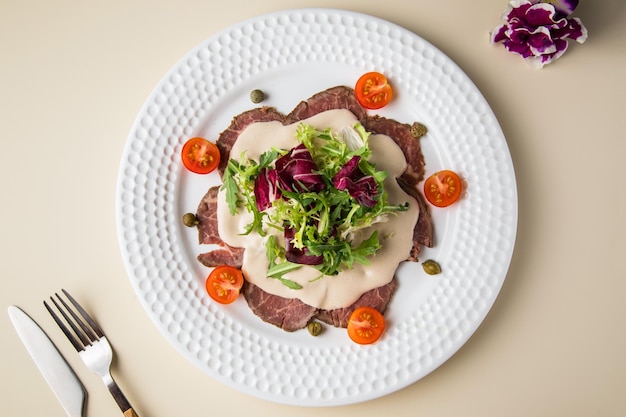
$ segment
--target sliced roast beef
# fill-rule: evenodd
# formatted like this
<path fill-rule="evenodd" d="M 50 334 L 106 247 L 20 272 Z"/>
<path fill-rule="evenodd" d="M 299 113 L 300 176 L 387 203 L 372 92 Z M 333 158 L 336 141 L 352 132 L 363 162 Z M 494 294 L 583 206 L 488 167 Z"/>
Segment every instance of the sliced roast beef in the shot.
<path fill-rule="evenodd" d="M 198 239 L 200 244 L 221 244 L 223 242 L 219 235 L 217 219 L 217 199 L 219 190 L 219 186 L 212 186 L 205 194 L 199 204 L 196 213 L 196 217 L 198 220 Z"/>
<path fill-rule="evenodd" d="M 337 109 L 348 109 L 356 116 L 358 120 L 364 120 L 367 115 L 365 110 L 358 102 L 352 89 L 344 86 L 337 86 L 323 91 L 314 95 L 305 101 L 300 102 L 284 120 L 285 125 L 291 124 L 308 118 L 325 111 Z"/>
<path fill-rule="evenodd" d="M 421 150 L 420 141 L 413 136 L 411 132 L 411 126 L 397 121 L 376 115 L 373 115 L 361 121 L 366 130 L 373 133 L 383 134 L 388 136 L 393 139 L 403 152 L 407 162 L 407 168 L 404 174 L 411 183 L 416 184 L 423 180 L 425 169 L 424 157 Z"/>
<path fill-rule="evenodd" d="M 304 328 L 318 312 L 317 308 L 310 306 L 295 298 L 291 299 L 273 295 L 250 283 L 245 282 L 243 287 L 242 292 L 251 310 L 264 321 L 279 327 L 286 331 L 294 331 Z"/>
<path fill-rule="evenodd" d="M 206 253 L 199 254 L 197 258 L 199 262 L 208 267 L 213 267 L 225 264 L 241 268 L 244 249 L 233 247 L 227 244 L 220 238 L 218 230 L 217 213 L 217 197 L 219 190 L 219 186 L 215 186 L 210 188 L 200 202 L 196 213 L 196 217 L 199 222 L 197 226 L 199 239 L 199 244 L 214 244 L 219 246 L 219 248 Z"/>
<path fill-rule="evenodd" d="M 393 280 L 385 285 L 366 292 L 354 303 L 348 307 L 329 310 L 320 310 L 317 316 L 319 320 L 336 327 L 347 327 L 349 318 L 352 312 L 357 308 L 363 306 L 370 306 L 384 313 L 394 292 L 395 292 L 398 286 L 397 278 L 394 276 Z"/>
<path fill-rule="evenodd" d="M 424 197 L 413 182 L 407 179 L 408 175 L 402 175 L 397 181 L 401 188 L 408 194 L 415 198 L 419 207 L 419 216 L 413 232 L 413 245 L 407 259 L 409 261 L 417 262 L 422 245 L 428 247 L 433 247 L 434 243 L 434 233 L 432 219 L 429 209 Z"/>
<path fill-rule="evenodd" d="M 228 163 L 232 147 L 241 132 L 248 126 L 253 123 L 259 122 L 276 121 L 283 122 L 285 115 L 273 108 L 265 106 L 249 110 L 238 115 L 233 118 L 229 127 L 220 134 L 216 143 L 220 152 L 220 162 L 218 169 L 221 177 Z"/>
<path fill-rule="evenodd" d="M 211 268 L 223 265 L 229 265 L 240 269 L 243 264 L 243 255 L 244 251 L 240 248 L 236 248 L 229 246 L 226 248 L 218 248 L 205 253 L 202 253 L 197 256 L 197 260 L 204 265 Z"/>

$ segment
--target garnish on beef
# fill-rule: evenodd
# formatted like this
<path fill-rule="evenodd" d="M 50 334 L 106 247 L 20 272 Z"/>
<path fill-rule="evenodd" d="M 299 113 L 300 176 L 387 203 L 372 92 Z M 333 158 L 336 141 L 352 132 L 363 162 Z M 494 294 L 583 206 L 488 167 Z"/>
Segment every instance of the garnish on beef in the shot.
<path fill-rule="evenodd" d="M 316 172 L 318 168 L 313 159 L 308 149 L 302 143 L 300 145 L 292 149 L 285 155 L 277 159 L 275 163 L 278 180 L 282 189 L 292 192 L 302 193 L 312 191 L 320 191 L 324 186 L 322 176 Z"/>
<path fill-rule="evenodd" d="M 333 178 L 333 185 L 339 190 L 344 190 L 348 191 L 350 195 L 362 205 L 366 207 L 373 207 L 376 203 L 375 197 L 378 193 L 377 184 L 372 176 L 367 176 L 360 170 L 358 164 L 361 156 L 355 156 L 347 162 L 345 166 L 341 168 Z"/>
<path fill-rule="evenodd" d="M 433 230 L 431 217 L 423 197 L 417 186 L 424 176 L 424 160 L 419 141 L 411 133 L 411 126 L 379 116 L 369 116 L 364 108 L 359 105 L 353 91 L 350 87 L 338 86 L 323 91 L 298 104 L 291 113 L 285 115 L 272 108 L 262 107 L 250 110 L 234 117 L 229 127 L 220 134 L 217 143 L 221 156 L 221 162 L 218 168 L 220 175 L 223 175 L 233 145 L 242 131 L 252 123 L 270 121 L 280 121 L 285 125 L 295 123 L 325 111 L 337 109 L 348 109 L 355 115 L 368 132 L 390 136 L 402 150 L 407 161 L 407 170 L 397 181 L 402 189 L 417 200 L 421 213 L 414 229 L 413 246 L 406 260 L 417 261 L 421 245 L 431 247 L 433 243 Z M 359 306 L 367 305 L 375 308 L 384 313 L 398 285 L 397 279 L 394 277 L 389 283 L 364 293 L 355 303 L 348 307 L 330 310 L 322 310 L 308 305 L 297 299 L 290 299 L 271 294 L 248 282 L 244 284 L 242 292 L 251 310 L 263 320 L 287 331 L 294 331 L 305 327 L 314 318 L 334 326 L 345 327 L 352 311 Z M 217 223 L 217 197 L 218 187 L 212 187 L 203 198 L 198 209 L 197 216 L 200 222 L 198 226 L 200 243 L 218 245 L 218 249 L 199 255 L 198 260 L 208 267 L 224 264 L 241 267 L 244 249 L 231 247 L 219 238 Z"/>
<path fill-rule="evenodd" d="M 257 211 L 261 212 L 270 207 L 273 199 L 280 198 L 279 191 L 276 186 L 276 183 L 278 179 L 277 173 L 275 169 L 271 169 L 266 168 L 261 169 L 258 177 L 256 178 L 253 191 L 254 193 Z"/>
<path fill-rule="evenodd" d="M 324 259 L 323 255 L 312 255 L 307 247 L 300 249 L 294 246 L 292 242 L 295 236 L 295 229 L 290 227 L 285 227 L 284 231 L 285 245 L 285 256 L 287 261 L 298 264 L 311 265 L 319 265 L 323 263 Z"/>

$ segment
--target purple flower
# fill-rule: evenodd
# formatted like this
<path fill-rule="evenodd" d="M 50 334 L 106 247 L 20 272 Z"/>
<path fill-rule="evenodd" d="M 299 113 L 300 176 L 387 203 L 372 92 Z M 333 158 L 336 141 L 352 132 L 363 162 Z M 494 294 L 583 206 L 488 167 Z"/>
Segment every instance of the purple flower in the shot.
<path fill-rule="evenodd" d="M 502 16 L 506 23 L 495 28 L 491 33 L 491 43 L 497 43 L 501 42 L 508 51 L 521 55 L 532 67 L 540 68 L 559 58 L 567 50 L 569 38 L 582 44 L 587 38 L 587 31 L 580 19 L 569 17 L 578 4 L 578 0 L 554 0 L 550 1 L 530 0 L 510 1 L 509 6 Z"/>

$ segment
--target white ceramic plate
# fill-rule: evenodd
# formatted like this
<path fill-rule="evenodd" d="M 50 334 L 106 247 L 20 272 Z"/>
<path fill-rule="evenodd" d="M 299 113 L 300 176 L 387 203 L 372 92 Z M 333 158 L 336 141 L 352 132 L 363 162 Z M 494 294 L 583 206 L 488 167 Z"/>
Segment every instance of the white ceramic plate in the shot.
<path fill-rule="evenodd" d="M 131 129 L 121 162 L 117 192 L 117 220 L 121 250 L 133 288 L 152 321 L 181 354 L 212 377 L 243 392 L 275 402 L 308 406 L 342 405 L 369 400 L 396 391 L 424 377 L 451 357 L 472 335 L 490 309 L 505 279 L 514 246 L 517 223 L 517 198 L 515 176 L 508 148 L 495 116 L 477 88 L 449 58 L 420 37 L 387 21 L 353 12 L 325 9 L 301 9 L 274 13 L 250 19 L 214 35 L 184 56 L 165 76 L 148 98 Z M 336 85 L 352 85 L 362 73 L 373 70 L 385 73 L 394 87 L 395 99 L 378 113 L 408 123 L 420 120 L 430 131 L 422 141 L 428 174 L 445 167 L 461 173 L 467 185 L 462 201 L 450 208 L 433 210 L 436 247 L 422 251 L 421 259 L 433 258 L 442 265 L 443 273 L 434 277 L 424 274 L 420 264 L 403 264 L 398 271 L 400 286 L 387 312 L 388 331 L 376 345 L 358 346 L 349 340 L 344 330 L 331 328 L 315 339 L 306 330 L 289 334 L 264 322 L 250 312 L 243 298 L 228 306 L 214 304 L 205 293 L 204 281 L 208 271 L 194 259 L 209 248 L 198 245 L 196 230 L 183 227 L 181 217 L 186 212 L 194 212 L 208 187 L 219 182 L 217 174 L 198 176 L 183 170 L 178 153 L 187 138 L 197 135 L 215 139 L 235 115 L 253 107 L 248 93 L 257 87 L 267 92 L 266 104 L 286 113 L 310 95 Z"/>

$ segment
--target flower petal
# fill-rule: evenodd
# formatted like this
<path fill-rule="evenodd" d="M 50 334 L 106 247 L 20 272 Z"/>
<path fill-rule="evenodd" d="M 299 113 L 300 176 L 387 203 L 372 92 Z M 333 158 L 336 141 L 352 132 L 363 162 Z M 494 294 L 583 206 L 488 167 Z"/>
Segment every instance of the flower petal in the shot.
<path fill-rule="evenodd" d="M 531 1 L 525 0 L 520 1 L 510 1 L 507 9 L 504 14 L 503 19 L 510 21 L 510 20 L 515 19 L 522 20 L 527 11 L 533 4 Z"/>
<path fill-rule="evenodd" d="M 548 4 L 542 3 L 537 4 L 529 8 L 525 15 L 524 20 L 528 26 L 534 27 L 541 26 L 548 26 L 556 23 L 555 16 L 556 12 L 553 6 Z"/>
<path fill-rule="evenodd" d="M 540 55 L 529 57 L 525 60 L 528 65 L 534 68 L 539 69 L 561 57 L 567 49 L 568 45 L 567 41 L 559 40 L 555 40 L 556 51 L 549 54 Z"/>
<path fill-rule="evenodd" d="M 540 55 L 545 54 L 552 53 L 556 51 L 556 47 L 551 37 L 550 32 L 547 28 L 543 27 L 533 33 L 529 36 L 527 40 L 528 45 L 534 55 Z"/>
<path fill-rule="evenodd" d="M 517 43 L 526 43 L 530 35 L 529 31 L 525 28 L 516 28 L 518 29 L 513 29 L 510 33 L 509 37 L 512 42 Z"/>
<path fill-rule="evenodd" d="M 557 12 L 561 13 L 565 16 L 569 16 L 575 10 L 578 5 L 579 1 L 577 0 L 541 0 L 553 5 Z"/>
<path fill-rule="evenodd" d="M 576 41 L 580 43 L 584 43 L 588 37 L 588 33 L 586 27 L 584 26 L 579 18 L 572 18 L 568 20 L 568 25 L 562 29 L 554 30 L 553 33 L 554 37 L 560 39 L 571 39 Z"/>
<path fill-rule="evenodd" d="M 507 40 L 503 42 L 503 44 L 508 51 L 519 54 L 523 57 L 525 58 L 533 55 L 530 49 L 526 43 L 515 43 L 509 40 Z"/>
<path fill-rule="evenodd" d="M 490 37 L 491 43 L 497 43 L 507 39 L 506 32 L 508 27 L 505 25 L 500 25 L 493 30 L 490 35 L 492 35 Z"/>

